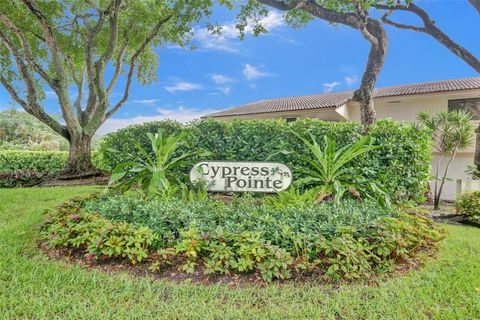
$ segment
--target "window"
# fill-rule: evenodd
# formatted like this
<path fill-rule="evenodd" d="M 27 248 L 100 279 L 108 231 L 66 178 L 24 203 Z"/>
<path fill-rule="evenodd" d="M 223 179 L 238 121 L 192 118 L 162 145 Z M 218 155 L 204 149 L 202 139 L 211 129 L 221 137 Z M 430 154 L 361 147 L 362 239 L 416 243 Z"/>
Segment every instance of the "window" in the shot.
<path fill-rule="evenodd" d="M 463 110 L 468 112 L 472 114 L 473 120 L 480 120 L 480 98 L 469 98 L 467 99 L 463 99 L 449 100 L 448 103 L 448 109 L 449 111 L 458 110 Z"/>
<path fill-rule="evenodd" d="M 295 117 L 289 117 L 291 118 L 286 118 L 286 122 L 288 123 L 289 122 L 293 122 L 297 120 L 297 118 Z"/>

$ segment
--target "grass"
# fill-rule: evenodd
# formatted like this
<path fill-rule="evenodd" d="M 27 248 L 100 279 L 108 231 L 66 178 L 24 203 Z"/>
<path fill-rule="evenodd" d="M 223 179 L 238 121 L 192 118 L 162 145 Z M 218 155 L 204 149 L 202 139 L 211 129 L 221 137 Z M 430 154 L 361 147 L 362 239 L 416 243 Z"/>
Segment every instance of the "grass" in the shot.
<path fill-rule="evenodd" d="M 422 268 L 397 278 L 382 280 L 378 286 L 351 285 L 338 287 L 309 285 L 302 287 L 271 285 L 265 288 L 251 287 L 233 289 L 220 285 L 206 287 L 187 284 L 177 284 L 145 278 L 136 278 L 125 273 L 108 274 L 93 270 L 87 270 L 62 262 L 49 260 L 35 246 L 36 231 L 34 225 L 41 221 L 43 210 L 53 206 L 75 195 L 83 196 L 93 191 L 93 187 L 0 190 L 0 319 L 150 319 L 374 319 L 480 319 L 480 229 L 447 225 L 448 236 L 442 244 L 438 259 L 430 262 Z"/>

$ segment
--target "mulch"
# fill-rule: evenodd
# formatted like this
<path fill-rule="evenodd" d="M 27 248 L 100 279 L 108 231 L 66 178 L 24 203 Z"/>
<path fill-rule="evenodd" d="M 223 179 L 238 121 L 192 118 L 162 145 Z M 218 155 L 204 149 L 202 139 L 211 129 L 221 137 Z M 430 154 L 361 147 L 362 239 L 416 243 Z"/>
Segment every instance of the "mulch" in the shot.
<path fill-rule="evenodd" d="M 103 185 L 107 185 L 110 179 L 111 175 L 107 173 L 103 173 L 103 174 L 95 176 L 84 177 L 80 178 L 73 178 L 71 179 L 59 177 L 55 177 L 48 179 L 38 186 L 40 187 L 54 187 L 61 186 L 59 187 L 76 186 L 84 186 Z"/>
<path fill-rule="evenodd" d="M 64 262 L 68 264 L 77 265 L 87 270 L 95 270 L 111 274 L 122 273 L 126 273 L 136 278 L 150 277 L 156 280 L 164 280 L 169 282 L 178 284 L 183 283 L 207 286 L 218 285 L 225 285 L 232 288 L 238 288 L 255 286 L 256 287 L 265 287 L 269 285 L 261 277 L 259 273 L 243 273 L 217 274 L 205 274 L 203 266 L 199 264 L 194 273 L 186 273 L 178 269 L 178 265 L 173 265 L 165 267 L 158 271 L 152 271 L 148 269 L 151 263 L 157 261 L 153 253 L 146 261 L 135 264 L 130 263 L 127 259 L 103 257 L 91 262 L 88 261 L 83 251 L 77 249 L 55 248 L 43 241 L 39 241 L 38 246 L 50 259 Z M 389 272 L 382 275 L 375 275 L 368 279 L 363 281 L 341 282 L 333 282 L 318 272 L 314 272 L 292 273 L 291 278 L 286 280 L 275 279 L 271 284 L 281 287 L 288 285 L 292 285 L 296 287 L 302 287 L 306 285 L 330 285 L 333 289 L 341 285 L 358 284 L 362 284 L 368 286 L 375 286 L 379 284 L 380 280 L 385 280 L 408 274 L 410 271 L 420 269 L 428 260 L 433 259 L 436 255 L 437 249 L 422 252 L 422 257 L 399 261 L 394 271 Z"/>

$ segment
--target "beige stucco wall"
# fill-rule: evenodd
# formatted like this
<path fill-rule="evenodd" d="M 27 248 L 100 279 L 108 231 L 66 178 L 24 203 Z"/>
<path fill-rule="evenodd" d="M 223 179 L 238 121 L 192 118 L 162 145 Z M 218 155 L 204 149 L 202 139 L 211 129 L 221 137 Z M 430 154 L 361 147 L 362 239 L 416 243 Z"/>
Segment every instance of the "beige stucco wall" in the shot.
<path fill-rule="evenodd" d="M 412 122 L 416 120 L 417 113 L 421 111 L 428 111 L 434 113 L 448 110 L 448 100 L 480 97 L 480 90 L 470 90 L 468 91 L 449 93 L 442 93 L 423 95 L 417 95 L 401 97 L 395 97 L 383 98 L 375 100 L 375 107 L 378 118 L 391 118 L 395 120 Z M 474 154 L 474 143 L 470 147 L 460 152 L 452 163 L 448 176 L 453 181 L 448 181 L 445 185 L 442 198 L 446 200 L 454 200 L 456 192 L 456 179 L 465 179 L 469 177 L 465 174 L 466 167 L 473 164 Z M 359 121 L 360 117 L 359 108 L 353 103 L 349 103 L 348 107 L 351 120 Z M 438 154 L 434 153 L 434 157 L 432 161 L 432 171 L 437 164 Z M 478 120 L 474 123 L 478 127 Z"/>
<path fill-rule="evenodd" d="M 346 119 L 338 112 L 333 108 L 324 108 L 326 109 L 321 109 L 301 110 L 284 112 L 266 113 L 249 114 L 245 115 L 241 115 L 230 117 L 222 117 L 216 118 L 220 120 L 242 119 L 257 119 L 280 118 L 317 118 L 328 121 L 345 121 Z M 348 112 L 347 106 L 345 105 L 341 108 L 347 112 Z"/>
<path fill-rule="evenodd" d="M 411 122 L 416 121 L 416 116 L 419 111 L 428 111 L 434 113 L 448 110 L 448 100 L 480 97 L 480 90 L 468 90 L 453 92 L 381 98 L 375 99 L 375 107 L 378 118 L 391 118 L 398 121 L 404 121 Z M 301 118 L 318 118 L 329 121 L 360 121 L 360 113 L 357 103 L 349 102 L 337 108 L 333 108 L 308 110 L 245 115 L 235 117 L 241 119 L 268 118 L 288 118 L 292 117 Z M 446 183 L 443 194 L 443 199 L 448 200 L 455 200 L 456 179 L 463 179 L 467 178 L 465 171 L 467 166 L 473 164 L 474 152 L 474 143 L 469 148 L 459 153 L 456 158 L 452 163 L 448 177 L 453 180 Z M 435 153 L 431 164 L 436 164 L 437 155 Z M 228 120 L 234 118 L 232 117 L 222 117 L 221 119 Z M 478 121 L 474 123 L 478 127 Z"/>

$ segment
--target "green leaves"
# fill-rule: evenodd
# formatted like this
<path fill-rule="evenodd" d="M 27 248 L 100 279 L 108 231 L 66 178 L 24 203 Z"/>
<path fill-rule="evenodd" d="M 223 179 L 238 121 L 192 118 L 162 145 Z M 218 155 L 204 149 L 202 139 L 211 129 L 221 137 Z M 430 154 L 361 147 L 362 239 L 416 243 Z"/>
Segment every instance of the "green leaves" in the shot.
<path fill-rule="evenodd" d="M 168 133 L 188 132 L 188 139 L 178 148 L 173 157 L 199 150 L 209 151 L 210 155 L 197 154 L 191 158 L 184 159 L 188 162 L 211 160 L 278 161 L 292 168 L 295 180 L 312 177 L 312 172 L 317 172 L 320 165 L 316 160 L 312 161 L 311 151 L 293 132 L 304 138 L 314 137 L 319 145 L 324 146 L 324 136 L 335 137 L 336 148 L 340 149 L 347 145 L 352 145 L 362 138 L 360 124 L 346 122 L 340 123 L 321 121 L 317 119 L 302 119 L 288 123 L 282 120 L 243 120 L 221 121 L 210 119 L 184 125 L 170 121 L 160 121 L 131 126 L 108 135 L 102 142 L 102 167 L 112 169 L 122 162 L 134 160 L 141 155 L 130 141 L 137 140 L 148 153 L 153 156 L 151 145 L 146 133 L 155 133 L 162 128 Z M 345 166 L 355 178 L 379 181 L 394 201 L 422 200 L 430 175 L 430 166 L 431 152 L 429 135 L 424 129 L 408 124 L 385 120 L 380 120 L 370 128 L 371 141 L 367 146 L 383 146 L 361 155 L 354 160 L 347 162 Z M 189 167 L 180 166 L 173 169 L 179 177 L 186 177 Z M 117 149 L 112 153 L 110 149 Z"/>
<path fill-rule="evenodd" d="M 461 110 L 457 110 L 453 111 L 444 111 L 433 115 L 425 111 L 418 113 L 417 118 L 431 133 L 435 146 L 440 152 L 452 153 L 456 150 L 463 150 L 471 144 L 474 134 L 474 128 L 472 122 L 472 116 L 471 114 Z"/>
<path fill-rule="evenodd" d="M 204 152 L 199 151 L 195 152 L 185 153 L 177 157 L 173 157 L 175 152 L 183 142 L 186 136 L 186 132 L 176 135 L 167 135 L 164 129 L 159 129 L 157 133 L 147 133 L 153 155 L 146 151 L 138 141 L 132 141 L 139 155 L 134 161 L 129 161 L 119 164 L 112 172 L 109 186 L 122 192 L 127 191 L 135 185 L 138 185 L 144 194 L 149 197 L 160 196 L 166 198 L 170 198 L 177 194 L 183 185 L 179 176 L 175 173 L 174 169 L 190 164 L 185 159 Z"/>
<path fill-rule="evenodd" d="M 80 213 L 79 210 L 81 203 L 75 202 L 68 202 L 48 213 L 48 218 L 42 228 L 42 233 L 46 240 L 55 246 L 68 247 L 75 247 L 83 250 L 91 263 L 93 259 L 102 256 L 127 258 L 133 264 L 144 261 L 149 256 L 152 246 L 158 237 L 148 227 L 137 227 L 131 224 L 120 222 L 112 222 L 100 217 L 98 213 Z"/>
<path fill-rule="evenodd" d="M 474 192 L 469 192 L 461 195 L 457 197 L 456 201 L 456 205 L 458 213 L 464 215 L 469 219 L 476 223 L 480 223 L 480 191 L 472 191 Z"/>
<path fill-rule="evenodd" d="M 165 266 L 173 266 L 187 273 L 202 271 L 206 273 L 254 272 L 265 281 L 290 278 L 293 272 L 312 272 L 329 280 L 344 281 L 369 278 L 375 273 L 382 273 L 393 270 L 398 261 L 403 261 L 435 246 L 442 237 L 442 232 L 431 220 L 419 215 L 395 212 L 381 208 L 372 202 L 361 204 L 353 200 L 346 200 L 337 205 L 332 203 L 296 208 L 270 209 L 264 206 L 252 207 L 251 203 L 243 202 L 230 205 L 211 201 L 184 203 L 180 201 L 148 200 L 136 197 L 115 194 L 89 200 L 86 204 L 83 200 L 70 201 L 55 209 L 48 212 L 41 230 L 44 239 L 53 245 L 69 249 L 76 248 L 83 251 L 91 264 L 95 258 L 122 257 L 134 264 L 148 259 L 151 263 L 150 270 L 159 271 Z"/>
<path fill-rule="evenodd" d="M 314 169 L 301 170 L 304 177 L 296 181 L 296 185 L 308 188 L 312 188 L 317 191 L 317 202 L 320 202 L 331 197 L 337 204 L 348 194 L 356 198 L 367 198 L 375 200 L 384 205 L 390 205 L 389 195 L 385 191 L 378 182 L 360 177 L 352 175 L 350 168 L 347 165 L 351 162 L 367 152 L 381 148 L 381 146 L 376 146 L 370 145 L 372 138 L 369 136 L 364 136 L 354 143 L 350 145 L 345 145 L 337 150 L 335 138 L 329 135 L 324 137 L 324 147 L 320 146 L 312 135 L 310 135 L 311 142 L 294 132 L 294 133 L 308 148 L 313 157 L 305 157 L 305 159 Z"/>

